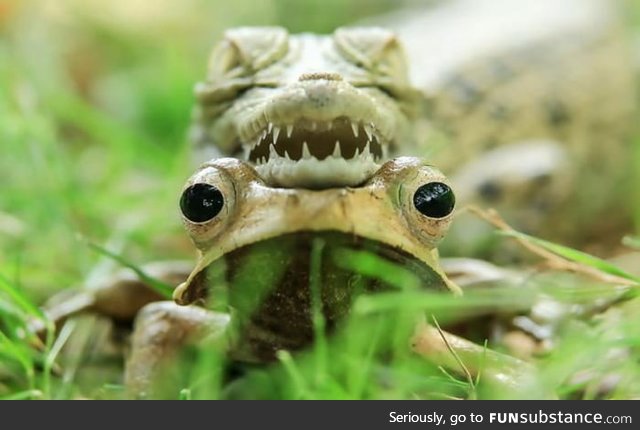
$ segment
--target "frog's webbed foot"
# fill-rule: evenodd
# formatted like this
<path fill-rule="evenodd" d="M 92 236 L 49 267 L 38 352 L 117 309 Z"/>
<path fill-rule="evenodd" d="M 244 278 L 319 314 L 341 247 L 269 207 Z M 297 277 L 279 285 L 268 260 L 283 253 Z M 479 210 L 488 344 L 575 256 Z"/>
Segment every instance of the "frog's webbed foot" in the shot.
<path fill-rule="evenodd" d="M 189 343 L 205 338 L 217 337 L 223 334 L 229 322 L 229 314 L 213 312 L 197 306 L 181 306 L 169 301 L 162 301 L 147 305 L 140 311 L 135 321 L 130 355 L 127 361 L 125 372 L 125 385 L 129 394 L 133 397 L 142 398 L 153 396 L 157 385 L 162 383 L 163 370 L 167 370 L 167 365 L 173 362 L 178 352 Z"/>

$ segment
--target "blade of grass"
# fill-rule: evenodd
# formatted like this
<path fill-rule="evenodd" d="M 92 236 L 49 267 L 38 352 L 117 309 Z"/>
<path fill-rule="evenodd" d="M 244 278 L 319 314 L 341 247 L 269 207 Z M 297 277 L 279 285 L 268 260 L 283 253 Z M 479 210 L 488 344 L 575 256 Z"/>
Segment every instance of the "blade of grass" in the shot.
<path fill-rule="evenodd" d="M 342 268 L 354 271 L 363 275 L 379 279 L 395 287 L 405 290 L 416 290 L 420 288 L 421 283 L 418 277 L 410 271 L 379 256 L 369 251 L 355 251 L 347 249 L 340 249 L 335 251 L 332 257 L 335 264 Z"/>
<path fill-rule="evenodd" d="M 46 320 L 45 314 L 25 295 L 17 288 L 12 285 L 7 278 L 0 274 L 0 291 L 5 292 L 14 303 L 24 312 L 30 316 Z"/>
<path fill-rule="evenodd" d="M 392 310 L 441 312 L 447 310 L 463 313 L 476 310 L 484 310 L 489 309 L 496 314 L 501 311 L 512 312 L 527 310 L 535 303 L 536 292 L 528 289 L 498 288 L 485 291 L 468 291 L 463 298 L 444 293 L 419 292 L 408 292 L 404 293 L 392 292 L 383 292 L 368 296 L 361 296 L 357 298 L 353 308 L 355 314 L 363 315 L 380 312 L 388 312 Z"/>
<path fill-rule="evenodd" d="M 44 364 L 42 383 L 42 390 L 46 397 L 47 398 L 52 398 L 51 393 L 51 377 L 56 358 L 71 335 L 77 322 L 73 320 L 67 320 L 60 331 L 60 332 L 55 341 L 46 355 L 46 358 Z"/>
<path fill-rule="evenodd" d="M 0 330 L 0 355 L 13 360 L 18 363 L 23 370 L 28 382 L 29 388 L 34 390 L 35 384 L 35 377 L 34 364 L 30 356 L 21 345 L 17 344 L 10 339 Z"/>
<path fill-rule="evenodd" d="M 556 268 L 585 274 L 609 283 L 637 287 L 640 283 L 640 278 L 631 274 L 604 260 L 586 253 L 561 245 L 550 242 L 516 231 L 493 209 L 485 210 L 475 206 L 468 206 L 466 209 L 498 229 L 500 234 L 512 237 L 522 246 L 534 254 L 547 260 L 549 264 Z"/>
<path fill-rule="evenodd" d="M 112 252 L 105 248 L 89 240 L 84 239 L 85 243 L 91 248 L 103 255 L 109 257 L 123 266 L 130 269 L 145 283 L 152 289 L 167 299 L 171 299 L 174 288 L 168 284 L 165 283 L 148 275 L 134 264 L 130 262 L 122 256 Z"/>
<path fill-rule="evenodd" d="M 4 292 L 9 298 L 9 305 L 23 313 L 18 317 L 22 327 L 20 327 L 25 333 L 25 345 L 29 340 L 35 344 L 41 344 L 41 341 L 33 331 L 29 330 L 30 323 L 34 320 L 40 322 L 44 330 L 45 338 L 44 351 L 49 350 L 54 338 L 55 329 L 54 324 L 39 307 L 34 304 L 24 293 L 17 288 L 6 278 L 0 273 L 0 292 Z"/>
<path fill-rule="evenodd" d="M 279 350 L 276 355 L 278 359 L 282 364 L 285 370 L 296 390 L 299 394 L 299 398 L 306 399 L 312 399 L 311 392 L 305 381 L 305 379 L 302 373 L 294 361 L 290 353 L 285 350 Z"/>
<path fill-rule="evenodd" d="M 27 391 L 22 391 L 14 393 L 4 397 L 0 397 L 0 400 L 27 400 L 40 399 L 43 395 L 41 391 L 37 390 L 25 390 Z"/>
<path fill-rule="evenodd" d="M 432 315 L 431 317 L 433 324 L 440 335 L 445 345 L 458 364 L 463 373 L 470 388 L 472 393 L 476 392 L 475 380 L 472 376 L 469 370 L 455 350 L 448 341 L 438 322 L 436 318 Z M 482 364 L 484 364 L 484 360 L 485 356 L 482 356 Z M 481 369 L 481 365 L 479 365 L 477 369 Z M 480 370 L 478 370 L 477 375 L 480 374 Z"/>
<path fill-rule="evenodd" d="M 513 230 L 514 231 L 502 231 L 501 234 L 513 237 L 533 243 L 538 246 L 570 261 L 578 263 L 597 269 L 602 272 L 628 280 L 640 285 L 640 277 L 633 275 L 610 263 L 602 259 L 578 250 L 541 239 Z"/>
<path fill-rule="evenodd" d="M 311 298 L 312 314 L 314 334 L 314 355 L 316 363 L 315 376 L 315 381 L 316 385 L 320 385 L 325 378 L 327 373 L 327 358 L 328 360 L 326 333 L 326 321 L 323 313 L 322 292 L 322 274 L 321 276 L 322 266 L 323 250 L 325 246 L 325 242 L 320 239 L 315 239 L 312 244 L 309 279 Z"/>

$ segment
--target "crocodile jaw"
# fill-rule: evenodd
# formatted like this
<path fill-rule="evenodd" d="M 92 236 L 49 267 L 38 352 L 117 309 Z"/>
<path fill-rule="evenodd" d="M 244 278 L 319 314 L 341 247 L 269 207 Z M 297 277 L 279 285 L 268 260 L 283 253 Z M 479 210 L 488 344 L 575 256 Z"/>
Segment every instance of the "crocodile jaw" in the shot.
<path fill-rule="evenodd" d="M 256 166 L 256 169 L 267 182 L 284 187 L 300 187 L 312 189 L 319 189 L 336 186 L 357 186 L 370 177 L 381 166 L 372 160 L 366 159 L 347 160 L 338 158 L 333 158 L 321 161 L 313 158 L 297 161 L 293 161 L 280 158 L 265 164 Z"/>
<path fill-rule="evenodd" d="M 303 119 L 285 126 L 275 125 L 270 122 L 254 144 L 244 144 L 245 158 L 256 166 L 256 169 L 266 181 L 275 185 L 290 187 L 321 188 L 329 186 L 354 186 L 366 181 L 380 166 L 380 161 L 386 157 L 386 140 L 381 136 L 372 123 L 364 124 L 344 116 L 331 121 L 321 122 Z"/>
<path fill-rule="evenodd" d="M 330 79 L 302 80 L 261 97 L 253 92 L 254 104 L 240 113 L 236 119 L 242 119 L 236 129 L 246 160 L 253 164 L 266 181 L 275 185 L 289 187 L 322 188 L 329 186 L 354 186 L 363 182 L 380 167 L 380 162 L 386 158 L 389 147 L 397 135 L 397 107 L 379 91 L 372 89 L 358 88 L 337 77 Z"/>

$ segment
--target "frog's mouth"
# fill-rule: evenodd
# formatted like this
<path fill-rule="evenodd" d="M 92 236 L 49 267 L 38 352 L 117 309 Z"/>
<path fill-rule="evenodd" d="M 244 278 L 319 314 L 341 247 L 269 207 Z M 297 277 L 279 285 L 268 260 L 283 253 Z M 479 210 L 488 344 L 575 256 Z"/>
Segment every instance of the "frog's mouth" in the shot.
<path fill-rule="evenodd" d="M 283 286 L 290 290 L 308 291 L 311 279 L 315 271 L 324 290 L 335 289 L 345 289 L 345 285 L 357 278 L 368 277 L 376 290 L 392 287 L 381 279 L 377 279 L 375 271 L 365 267 L 374 261 L 390 263 L 399 269 L 408 271 L 414 274 L 426 288 L 447 288 L 442 276 L 424 261 L 397 247 L 388 244 L 354 235 L 336 231 L 309 232 L 308 231 L 290 233 L 244 245 L 226 253 L 192 275 L 187 282 L 178 287 L 174 297 L 179 304 L 189 304 L 209 297 L 212 291 L 220 290 L 220 286 L 214 283 L 224 283 L 231 289 L 246 287 L 238 284 L 246 280 L 254 284 L 259 283 L 267 279 L 271 282 L 270 289 L 274 291 Z M 348 275 L 345 279 L 339 275 Z"/>
<path fill-rule="evenodd" d="M 388 276 L 390 266 L 414 274 L 424 288 L 448 290 L 443 277 L 423 261 L 396 247 L 376 241 L 340 232 L 327 231 L 291 233 L 240 247 L 222 256 L 191 276 L 188 282 L 180 286 L 175 297 L 179 304 L 205 300 L 211 296 L 213 305 L 222 297 L 226 297 L 226 303 L 238 317 L 236 322 L 240 339 L 233 353 L 234 358 L 245 361 L 271 361 L 278 349 L 297 350 L 309 344 L 313 337 L 312 309 L 322 309 L 328 330 L 333 329 L 338 321 L 348 314 L 354 300 L 359 294 L 400 288 L 383 279 L 382 267 Z"/>

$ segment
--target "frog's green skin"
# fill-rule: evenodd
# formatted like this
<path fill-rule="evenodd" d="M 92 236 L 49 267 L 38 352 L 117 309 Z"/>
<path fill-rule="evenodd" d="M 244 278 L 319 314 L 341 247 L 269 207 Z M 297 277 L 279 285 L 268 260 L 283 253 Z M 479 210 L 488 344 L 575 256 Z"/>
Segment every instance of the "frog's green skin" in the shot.
<path fill-rule="evenodd" d="M 560 240 L 582 238 L 600 212 L 622 197 L 616 191 L 630 160 L 628 144 L 636 106 L 634 57 L 614 0 L 453 0 L 437 3 L 435 7 L 384 16 L 371 22 L 394 30 L 396 34 L 380 28 L 342 28 L 327 37 L 309 34 L 291 35 L 281 28 L 242 28 L 230 30 L 212 54 L 207 79 L 196 87 L 197 101 L 192 131 L 196 147 L 240 157 L 255 164 L 267 182 L 284 186 L 317 188 L 357 184 L 367 179 L 385 157 L 397 154 L 424 156 L 451 177 L 461 205 L 476 203 L 493 206 L 519 227 Z M 459 242 L 469 239 L 472 227 L 463 226 L 455 237 Z M 565 221 L 580 212 L 580 220 Z M 619 209 L 616 213 L 622 219 L 627 213 Z M 310 151 L 302 150 L 305 140 Z"/>

